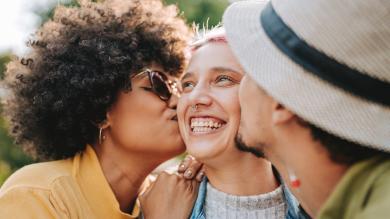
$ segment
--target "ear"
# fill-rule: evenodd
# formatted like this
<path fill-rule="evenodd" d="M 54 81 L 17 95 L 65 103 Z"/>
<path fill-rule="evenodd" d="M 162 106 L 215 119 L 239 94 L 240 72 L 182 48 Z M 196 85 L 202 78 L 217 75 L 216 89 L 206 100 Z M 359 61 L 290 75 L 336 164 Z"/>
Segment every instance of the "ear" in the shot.
<path fill-rule="evenodd" d="M 111 124 L 111 117 L 110 112 L 107 112 L 106 115 L 106 119 L 103 121 L 98 125 L 100 127 L 98 128 L 104 129 L 108 128 Z"/>
<path fill-rule="evenodd" d="M 272 108 L 272 123 L 275 125 L 286 123 L 291 121 L 295 116 L 296 115 L 282 105 L 274 100 L 273 99 Z"/>
<path fill-rule="evenodd" d="M 104 122 L 103 120 L 103 122 L 99 124 L 99 128 L 103 129 L 103 130 L 109 127 L 110 126 L 108 122 L 107 121 L 106 119 Z"/>

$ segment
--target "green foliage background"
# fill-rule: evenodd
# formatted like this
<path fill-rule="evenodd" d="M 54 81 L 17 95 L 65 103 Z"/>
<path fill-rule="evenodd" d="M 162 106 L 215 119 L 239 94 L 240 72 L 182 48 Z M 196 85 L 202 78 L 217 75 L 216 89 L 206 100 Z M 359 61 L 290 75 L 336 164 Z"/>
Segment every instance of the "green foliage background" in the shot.
<path fill-rule="evenodd" d="M 228 4 L 228 0 L 164 0 L 168 4 L 176 4 L 186 19 L 188 24 L 199 24 L 200 26 L 207 25 L 210 27 L 214 26 L 220 23 L 223 12 Z M 7 177 L 19 168 L 30 163 L 34 162 L 34 160 L 23 153 L 21 149 L 13 143 L 13 139 L 9 137 L 7 130 L 7 125 L 2 117 L 0 117 L 0 185 L 4 182 Z M 0 55 L 0 78 L 3 78 L 6 63 L 10 60 L 11 53 L 4 53 Z M 52 10 L 47 11 L 36 11 L 35 13 L 39 14 L 44 22 L 52 16 Z M 76 1 L 72 0 L 68 5 L 72 6 L 77 5 Z"/>

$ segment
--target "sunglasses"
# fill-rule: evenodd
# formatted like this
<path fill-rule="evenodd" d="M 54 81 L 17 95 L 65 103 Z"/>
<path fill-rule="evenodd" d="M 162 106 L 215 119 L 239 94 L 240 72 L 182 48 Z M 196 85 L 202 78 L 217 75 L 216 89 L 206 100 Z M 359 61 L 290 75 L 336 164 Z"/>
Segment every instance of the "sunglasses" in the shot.
<path fill-rule="evenodd" d="M 144 74 L 147 74 L 151 85 L 152 92 L 156 94 L 160 99 L 164 101 L 168 101 L 171 97 L 173 93 L 174 94 L 178 96 L 180 96 L 180 92 L 177 85 L 177 83 L 178 82 L 169 80 L 167 76 L 163 73 L 159 71 L 147 69 L 137 74 L 133 77 L 131 78 L 134 78 Z"/>

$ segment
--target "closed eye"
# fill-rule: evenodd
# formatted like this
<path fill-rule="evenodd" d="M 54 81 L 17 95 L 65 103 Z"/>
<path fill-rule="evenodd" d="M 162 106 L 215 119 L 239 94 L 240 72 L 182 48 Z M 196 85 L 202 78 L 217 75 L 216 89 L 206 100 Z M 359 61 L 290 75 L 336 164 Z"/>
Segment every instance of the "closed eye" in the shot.
<path fill-rule="evenodd" d="M 150 87 L 140 87 L 143 89 L 147 91 L 153 92 L 152 88 Z"/>

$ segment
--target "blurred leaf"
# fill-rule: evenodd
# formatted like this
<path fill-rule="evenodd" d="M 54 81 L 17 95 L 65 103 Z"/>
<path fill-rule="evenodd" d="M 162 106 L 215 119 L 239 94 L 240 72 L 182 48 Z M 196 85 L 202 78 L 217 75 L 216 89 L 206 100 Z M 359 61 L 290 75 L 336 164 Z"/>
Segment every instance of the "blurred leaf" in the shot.
<path fill-rule="evenodd" d="M 4 162 L 5 161 L 0 160 L 0 185 L 4 182 L 7 177 L 11 174 L 11 169 L 8 163 Z"/>
<path fill-rule="evenodd" d="M 20 147 L 17 146 L 13 143 L 13 139 L 9 136 L 7 131 L 6 126 L 4 119 L 0 116 L 0 186 L 4 181 L 12 172 L 21 167 L 28 164 L 32 163 L 33 161 L 31 158 L 24 154 Z"/>
<path fill-rule="evenodd" d="M 32 159 L 30 158 L 22 152 L 21 148 L 15 145 L 13 140 L 8 134 L 4 118 L 0 116 L 0 186 L 4 181 L 12 172 L 21 167 L 27 164 L 32 163 Z M 3 78 L 5 69 L 6 63 L 10 61 L 10 57 L 8 54 L 0 55 L 0 77 Z M 0 113 L 2 111 L 0 105 Z M 0 89 L 4 89 L 1 86 Z"/>
<path fill-rule="evenodd" d="M 34 12 L 39 15 L 41 18 L 41 22 L 42 24 L 53 17 L 54 13 L 54 8 L 53 8 L 49 10 L 37 11 Z M 71 1 L 66 0 L 65 3 L 61 4 L 70 7 L 78 7 L 80 6 L 78 2 L 75 0 L 69 0 Z M 56 6 L 55 4 L 54 7 Z M 61 2 L 63 2 L 62 0 Z"/>
<path fill-rule="evenodd" d="M 6 62 L 7 64 L 10 60 L 10 56 L 7 54 L 2 54 L 4 55 L 0 55 L 0 79 L 3 79 L 4 77 L 4 73 L 6 65 Z"/>
<path fill-rule="evenodd" d="M 186 18 L 188 23 L 191 24 L 194 22 L 203 26 L 203 24 L 208 24 L 209 27 L 215 26 L 221 22 L 222 16 L 225 9 L 229 4 L 227 0 L 164 0 L 168 4 L 176 4 L 183 13 L 184 17 Z"/>

